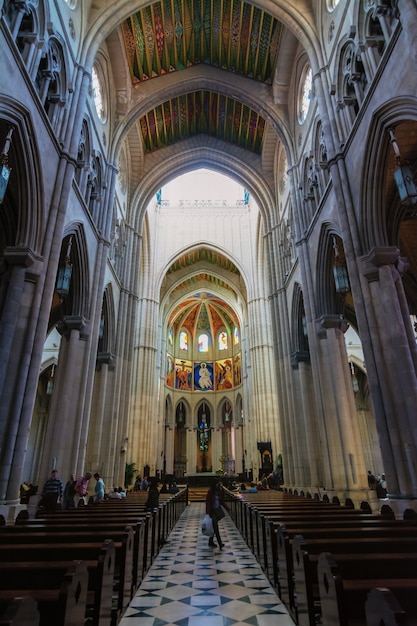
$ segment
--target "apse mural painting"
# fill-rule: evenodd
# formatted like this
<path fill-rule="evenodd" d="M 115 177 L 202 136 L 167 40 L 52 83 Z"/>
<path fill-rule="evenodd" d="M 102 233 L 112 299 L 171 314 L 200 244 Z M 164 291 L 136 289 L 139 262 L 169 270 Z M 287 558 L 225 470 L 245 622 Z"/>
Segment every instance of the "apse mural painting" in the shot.
<path fill-rule="evenodd" d="M 197 363 L 194 363 L 194 389 L 198 391 L 204 391 L 213 390 L 213 363 L 205 362 L 201 362 Z"/>
<path fill-rule="evenodd" d="M 242 382 L 241 377 L 241 353 L 229 359 L 218 360 L 213 363 L 205 361 L 199 362 L 193 362 L 189 360 L 179 359 L 175 359 L 171 355 L 167 355 L 166 360 L 166 385 L 172 388 L 189 391 L 226 390 L 239 386 Z"/>
<path fill-rule="evenodd" d="M 175 388 L 183 390 L 192 390 L 192 361 L 179 360 L 177 359 L 175 363 Z"/>
<path fill-rule="evenodd" d="M 226 359 L 224 360 L 220 360 L 215 362 L 215 375 L 216 389 L 219 390 L 231 389 L 233 386 L 233 374 L 232 359 Z"/>

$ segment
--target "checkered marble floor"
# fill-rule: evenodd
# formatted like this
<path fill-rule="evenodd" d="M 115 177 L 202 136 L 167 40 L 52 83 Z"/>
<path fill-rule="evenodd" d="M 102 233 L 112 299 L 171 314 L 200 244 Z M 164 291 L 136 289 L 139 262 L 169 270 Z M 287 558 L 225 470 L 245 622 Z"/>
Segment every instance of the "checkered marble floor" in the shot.
<path fill-rule="evenodd" d="M 191 503 L 186 509 L 154 562 L 118 626 L 245 626 L 294 626 L 292 619 L 269 583 L 262 570 L 230 518 L 226 516 L 219 524 L 221 537 L 225 546 L 222 550 L 208 547 L 208 538 L 202 535 L 201 524 L 205 511 L 205 503 Z"/>

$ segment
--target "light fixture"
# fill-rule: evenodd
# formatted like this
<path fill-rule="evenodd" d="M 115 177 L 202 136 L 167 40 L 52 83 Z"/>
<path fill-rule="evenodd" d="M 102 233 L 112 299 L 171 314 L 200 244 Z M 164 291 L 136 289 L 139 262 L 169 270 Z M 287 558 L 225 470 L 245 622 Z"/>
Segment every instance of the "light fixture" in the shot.
<path fill-rule="evenodd" d="M 55 364 L 52 364 L 50 373 L 47 385 L 46 392 L 47 395 L 52 395 L 54 383 L 54 380 L 55 366 L 56 368 Z"/>
<path fill-rule="evenodd" d="M 350 362 L 351 373 L 352 383 L 354 393 L 357 393 L 359 390 L 359 386 L 355 371 L 355 368 L 353 362 Z"/>
<path fill-rule="evenodd" d="M 417 189 L 414 180 L 414 176 L 409 163 L 403 164 L 401 162 L 401 155 L 399 149 L 399 147 L 392 128 L 389 131 L 391 143 L 393 147 L 395 155 L 395 168 L 393 171 L 394 178 L 398 191 L 401 202 L 406 206 L 411 206 L 417 203 Z"/>
<path fill-rule="evenodd" d="M 56 291 L 62 301 L 69 294 L 71 277 L 72 273 L 72 266 L 70 258 L 71 249 L 72 245 L 72 235 L 69 240 L 66 256 L 63 264 L 59 267 L 57 280 L 56 287 Z"/>
<path fill-rule="evenodd" d="M 1 152 L 0 169 L 0 204 L 2 204 L 5 196 L 10 175 L 11 169 L 8 165 L 8 152 L 10 147 L 13 128 L 10 128 L 6 138 L 2 153 Z"/>
<path fill-rule="evenodd" d="M 336 237 L 333 237 L 333 246 L 335 257 L 333 268 L 333 272 L 335 284 L 336 291 L 339 293 L 348 293 L 350 290 L 350 288 L 347 270 L 345 263 L 340 259 L 338 246 L 337 245 Z"/>

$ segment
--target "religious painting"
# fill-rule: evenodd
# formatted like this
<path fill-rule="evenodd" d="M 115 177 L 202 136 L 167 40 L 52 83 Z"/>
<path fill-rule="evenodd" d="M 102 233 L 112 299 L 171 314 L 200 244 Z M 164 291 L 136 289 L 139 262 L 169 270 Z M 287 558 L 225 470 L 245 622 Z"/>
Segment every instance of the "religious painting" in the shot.
<path fill-rule="evenodd" d="M 192 362 L 190 361 L 181 360 L 177 359 L 175 363 L 175 388 L 182 390 L 192 390 Z"/>
<path fill-rule="evenodd" d="M 166 385 L 170 387 L 174 387 L 174 382 L 175 378 L 174 373 L 174 360 L 172 356 L 168 355 L 167 354 L 166 361 Z"/>
<path fill-rule="evenodd" d="M 233 362 L 233 379 L 234 385 L 235 387 L 241 384 L 242 383 L 241 376 L 241 353 L 240 353 L 234 357 Z"/>
<path fill-rule="evenodd" d="M 220 360 L 215 362 L 215 385 L 217 390 L 221 390 L 230 389 L 233 387 L 233 378 L 232 359 L 226 359 L 224 360 Z"/>
<path fill-rule="evenodd" d="M 194 389 L 204 391 L 213 390 L 214 385 L 213 384 L 213 363 L 209 362 L 199 362 L 194 364 Z"/>

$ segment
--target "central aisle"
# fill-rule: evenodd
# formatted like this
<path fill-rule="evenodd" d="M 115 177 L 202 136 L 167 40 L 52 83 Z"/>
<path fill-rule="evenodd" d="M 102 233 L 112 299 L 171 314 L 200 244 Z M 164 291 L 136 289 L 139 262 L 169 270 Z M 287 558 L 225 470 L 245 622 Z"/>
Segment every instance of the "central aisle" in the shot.
<path fill-rule="evenodd" d="M 191 503 L 186 509 L 170 535 L 169 540 L 161 550 L 118 626 L 168 626 L 172 625 L 187 626 L 294 626 L 294 623 L 230 518 L 226 516 L 219 524 L 221 536 L 225 546 L 222 550 L 208 547 L 208 538 L 202 535 L 201 525 L 205 510 L 205 503 Z"/>

